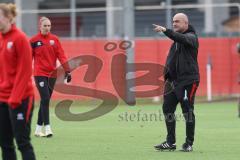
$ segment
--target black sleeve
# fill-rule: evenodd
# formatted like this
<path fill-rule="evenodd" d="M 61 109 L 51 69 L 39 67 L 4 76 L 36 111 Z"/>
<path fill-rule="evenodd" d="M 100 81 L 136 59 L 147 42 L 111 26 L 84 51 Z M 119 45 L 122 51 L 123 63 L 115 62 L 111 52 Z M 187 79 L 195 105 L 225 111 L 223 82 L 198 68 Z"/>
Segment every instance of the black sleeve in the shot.
<path fill-rule="evenodd" d="M 197 38 L 195 34 L 191 33 L 181 34 L 183 33 L 174 32 L 173 30 L 169 29 L 168 29 L 164 32 L 163 32 L 165 35 L 171 39 L 176 42 L 181 43 L 185 45 L 188 45 L 193 47 L 196 48 L 198 47 L 197 40 Z"/>

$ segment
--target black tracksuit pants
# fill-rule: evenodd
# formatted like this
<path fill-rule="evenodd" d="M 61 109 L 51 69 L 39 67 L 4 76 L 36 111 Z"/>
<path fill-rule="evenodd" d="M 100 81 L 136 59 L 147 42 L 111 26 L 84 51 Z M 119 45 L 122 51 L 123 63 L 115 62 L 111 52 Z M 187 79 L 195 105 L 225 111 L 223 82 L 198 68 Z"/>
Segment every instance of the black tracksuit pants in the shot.
<path fill-rule="evenodd" d="M 51 78 L 43 76 L 35 76 L 35 82 L 41 98 L 40 105 L 39 109 L 38 116 L 37 124 L 40 125 L 48 125 L 50 124 L 49 113 L 49 106 L 51 97 L 54 87 L 56 80 L 56 78 Z"/>
<path fill-rule="evenodd" d="M 8 105 L 7 103 L 0 102 L 0 144 L 2 151 L 2 160 L 17 160 L 15 149 L 14 140 L 15 138 L 19 151 L 21 152 L 22 158 L 24 160 L 36 160 L 33 148 L 30 141 L 31 121 L 31 120 L 33 109 L 34 104 L 33 97 L 30 97 L 22 101 L 22 104 L 15 109 L 11 109 Z"/>
<path fill-rule="evenodd" d="M 198 82 L 195 82 L 192 84 L 181 87 L 175 88 L 174 90 L 169 93 L 164 95 L 163 112 L 165 117 L 165 121 L 167 129 L 167 139 L 166 137 L 167 142 L 174 144 L 176 141 L 175 133 L 176 123 L 175 112 L 177 104 L 180 102 L 182 110 L 183 115 L 185 119 L 186 125 L 186 142 L 192 145 L 194 141 L 195 124 L 194 105 L 195 94 L 198 86 Z"/>

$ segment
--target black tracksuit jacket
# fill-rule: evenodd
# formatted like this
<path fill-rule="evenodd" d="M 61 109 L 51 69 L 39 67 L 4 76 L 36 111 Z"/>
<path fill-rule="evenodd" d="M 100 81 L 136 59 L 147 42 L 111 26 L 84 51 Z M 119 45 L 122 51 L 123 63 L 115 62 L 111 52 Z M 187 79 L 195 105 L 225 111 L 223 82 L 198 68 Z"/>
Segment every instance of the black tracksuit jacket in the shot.
<path fill-rule="evenodd" d="M 165 80 L 173 81 L 175 85 L 179 85 L 182 86 L 190 84 L 194 82 L 199 82 L 200 80 L 199 70 L 197 57 L 198 55 L 198 46 L 199 48 L 198 38 L 193 28 L 190 24 L 187 30 L 183 33 L 174 32 L 173 30 L 169 29 L 167 29 L 164 33 L 165 35 L 174 41 L 174 42 L 171 46 L 166 62 L 165 67 L 166 67 L 164 76 Z"/>

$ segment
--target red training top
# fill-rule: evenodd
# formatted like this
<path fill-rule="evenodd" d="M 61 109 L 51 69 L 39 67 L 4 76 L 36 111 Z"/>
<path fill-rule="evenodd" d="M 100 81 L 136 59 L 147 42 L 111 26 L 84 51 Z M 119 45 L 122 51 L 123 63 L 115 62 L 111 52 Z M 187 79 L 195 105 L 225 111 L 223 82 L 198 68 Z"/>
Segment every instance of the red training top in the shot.
<path fill-rule="evenodd" d="M 0 33 L 0 102 L 8 103 L 13 109 L 20 105 L 24 99 L 30 96 L 34 95 L 31 78 L 32 72 L 32 53 L 30 44 L 28 39 L 24 33 L 18 29 L 13 24 L 10 31 L 5 34 Z"/>
<path fill-rule="evenodd" d="M 50 33 L 46 35 L 43 35 L 39 32 L 38 34 L 32 37 L 30 41 L 32 46 L 33 51 L 34 65 L 34 76 L 38 76 L 55 77 L 52 74 L 56 67 L 56 64 L 57 58 L 63 66 L 65 71 L 69 71 L 69 67 L 67 63 L 67 59 L 64 53 L 63 49 L 57 36 L 53 34 Z"/>

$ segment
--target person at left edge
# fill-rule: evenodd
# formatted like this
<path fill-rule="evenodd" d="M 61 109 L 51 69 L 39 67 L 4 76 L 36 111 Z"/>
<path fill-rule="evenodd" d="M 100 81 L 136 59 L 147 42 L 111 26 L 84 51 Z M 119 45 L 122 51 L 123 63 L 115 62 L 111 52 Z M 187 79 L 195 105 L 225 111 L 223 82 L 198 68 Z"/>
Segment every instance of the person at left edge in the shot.
<path fill-rule="evenodd" d="M 55 75 L 53 73 L 56 68 L 56 63 L 58 59 L 63 67 L 65 71 L 65 78 L 67 79 L 67 83 L 71 81 L 71 77 L 70 70 L 65 54 L 58 37 L 50 32 L 51 30 L 51 22 L 49 18 L 45 17 L 41 17 L 39 21 L 39 33 L 31 38 L 30 40 L 33 52 L 34 66 L 34 75 L 35 83 L 39 92 L 40 96 L 41 97 L 37 123 L 35 132 L 35 136 L 40 137 L 51 137 L 53 134 L 52 130 L 50 126 L 49 109 L 49 105 L 56 79 Z"/>
<path fill-rule="evenodd" d="M 34 98 L 34 94 L 33 90 L 31 77 L 32 73 L 32 60 L 31 47 L 28 39 L 26 35 L 19 29 L 15 25 L 14 19 L 17 15 L 16 10 L 16 5 L 11 3 L 9 4 L 4 3 L 0 3 L 0 134 L 1 160 L 17 160 L 14 142 L 14 138 L 22 157 L 22 160 L 36 160 L 35 155 L 33 147 L 31 143 L 30 135 L 31 129 L 31 119 L 33 110 Z"/>

